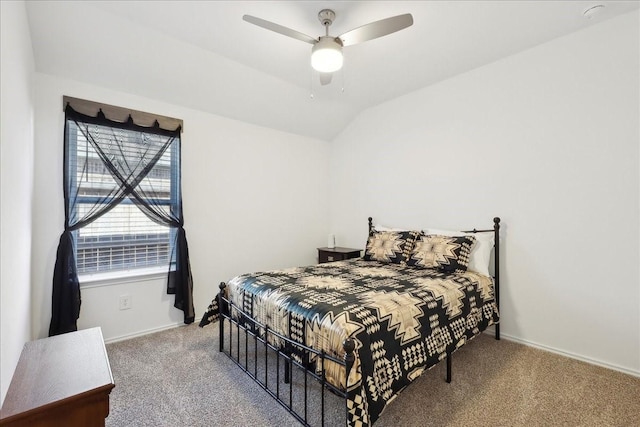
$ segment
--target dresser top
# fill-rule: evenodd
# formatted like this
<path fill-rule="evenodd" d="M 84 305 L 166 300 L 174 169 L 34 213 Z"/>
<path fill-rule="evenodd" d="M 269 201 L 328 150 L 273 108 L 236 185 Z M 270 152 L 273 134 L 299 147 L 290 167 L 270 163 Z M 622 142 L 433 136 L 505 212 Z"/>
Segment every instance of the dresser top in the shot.
<path fill-rule="evenodd" d="M 28 342 L 24 346 L 0 413 L 0 419 L 5 419 L 14 415 L 36 410 L 42 407 L 95 392 L 112 389 L 114 385 L 113 379 L 100 327 L 63 334 Z"/>

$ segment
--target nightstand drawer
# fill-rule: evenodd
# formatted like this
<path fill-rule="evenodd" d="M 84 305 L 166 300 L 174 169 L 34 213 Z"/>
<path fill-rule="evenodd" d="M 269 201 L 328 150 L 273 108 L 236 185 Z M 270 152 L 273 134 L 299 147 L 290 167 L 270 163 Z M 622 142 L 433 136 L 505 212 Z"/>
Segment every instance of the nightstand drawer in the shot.
<path fill-rule="evenodd" d="M 340 261 L 348 259 L 360 257 L 360 249 L 346 248 L 339 247 L 331 248 L 324 247 L 322 248 L 318 248 L 318 262 L 321 263 Z"/>

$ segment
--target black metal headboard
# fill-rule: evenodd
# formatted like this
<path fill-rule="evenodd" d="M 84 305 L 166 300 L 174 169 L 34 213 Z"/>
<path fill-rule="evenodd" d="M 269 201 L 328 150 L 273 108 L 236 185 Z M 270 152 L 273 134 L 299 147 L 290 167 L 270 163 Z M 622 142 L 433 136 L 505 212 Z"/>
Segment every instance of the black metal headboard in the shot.
<path fill-rule="evenodd" d="M 498 309 L 500 308 L 499 299 L 500 280 L 499 269 L 499 245 L 500 241 L 499 237 L 500 225 L 500 218 L 496 216 L 493 220 L 494 225 L 492 229 L 476 229 L 460 232 L 469 233 L 485 233 L 494 232 L 494 268 L 495 298 Z M 498 341 L 500 338 L 500 323 L 495 323 L 495 337 Z M 368 218 L 369 236 L 374 229 L 372 216 Z"/>

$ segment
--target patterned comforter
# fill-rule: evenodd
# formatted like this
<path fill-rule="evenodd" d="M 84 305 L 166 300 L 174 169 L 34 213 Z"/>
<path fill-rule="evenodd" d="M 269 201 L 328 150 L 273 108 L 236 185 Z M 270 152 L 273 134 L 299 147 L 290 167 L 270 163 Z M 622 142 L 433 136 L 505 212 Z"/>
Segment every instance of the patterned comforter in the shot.
<path fill-rule="evenodd" d="M 345 385 L 344 368 L 326 360 L 324 368 L 327 380 L 348 391 L 349 425 L 364 426 L 372 424 L 379 416 L 386 405 L 408 384 L 466 342 L 499 320 L 492 279 L 470 271 L 454 273 L 358 259 L 282 270 L 241 275 L 228 282 L 227 293 L 230 300 L 260 323 L 295 341 L 340 358 L 344 356 L 342 341 L 351 336 L 356 344 L 356 361 Z M 213 300 L 199 326 L 204 326 L 218 318 L 217 300 Z"/>

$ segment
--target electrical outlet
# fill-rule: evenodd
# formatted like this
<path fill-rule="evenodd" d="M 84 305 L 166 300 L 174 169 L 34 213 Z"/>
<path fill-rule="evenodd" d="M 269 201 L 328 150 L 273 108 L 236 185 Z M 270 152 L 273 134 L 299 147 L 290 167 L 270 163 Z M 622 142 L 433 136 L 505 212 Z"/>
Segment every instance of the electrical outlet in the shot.
<path fill-rule="evenodd" d="M 131 296 L 129 295 L 121 295 L 119 298 L 119 309 L 122 310 L 127 310 L 132 308 Z"/>

